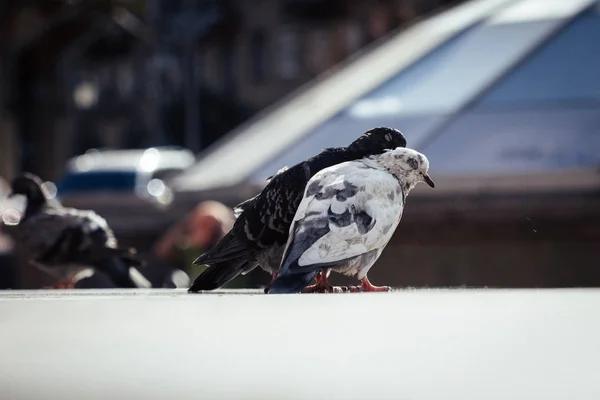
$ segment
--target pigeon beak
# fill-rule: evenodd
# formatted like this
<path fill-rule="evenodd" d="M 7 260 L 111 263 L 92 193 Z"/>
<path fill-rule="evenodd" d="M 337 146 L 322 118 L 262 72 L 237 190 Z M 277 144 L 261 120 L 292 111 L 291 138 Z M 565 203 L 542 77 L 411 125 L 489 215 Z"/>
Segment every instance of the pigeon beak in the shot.
<path fill-rule="evenodd" d="M 431 188 L 435 188 L 435 184 L 428 174 L 426 172 L 424 175 L 423 173 L 424 179 L 424 180 Z"/>

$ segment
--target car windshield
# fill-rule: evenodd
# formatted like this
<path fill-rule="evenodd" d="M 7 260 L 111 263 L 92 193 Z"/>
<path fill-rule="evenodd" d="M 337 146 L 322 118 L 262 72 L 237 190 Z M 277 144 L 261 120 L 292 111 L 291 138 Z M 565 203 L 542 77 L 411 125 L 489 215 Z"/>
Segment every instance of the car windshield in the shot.
<path fill-rule="evenodd" d="M 523 54 L 549 32 L 556 22 L 551 19 L 518 21 L 495 21 L 491 19 L 466 29 L 438 47 L 406 69 L 402 70 L 379 86 L 352 102 L 337 114 L 314 128 L 306 138 L 287 151 L 280 154 L 253 173 L 251 179 L 261 181 L 284 165 L 293 165 L 326 147 L 346 145 L 354 139 L 358 132 L 363 132 L 375 126 L 391 126 L 400 127 L 412 147 L 419 149 L 425 139 L 453 113 L 461 109 L 487 84 L 521 58 Z M 489 51 L 490 46 L 494 46 L 494 52 Z M 475 68 L 472 60 L 477 60 Z"/>
<path fill-rule="evenodd" d="M 564 170 L 572 168 L 595 168 L 600 164 L 598 127 L 600 123 L 600 80 L 597 76 L 600 69 L 600 53 L 597 49 L 597 44 L 600 39 L 600 2 L 596 4 L 551 37 L 480 97 L 436 134 L 436 138 L 423 149 L 429 157 L 436 160 L 436 166 L 448 173 L 477 174 L 484 173 L 535 173 Z"/>
<path fill-rule="evenodd" d="M 82 192 L 113 191 L 122 192 L 135 190 L 137 174 L 133 171 L 94 171 L 90 172 L 73 172 L 66 175 L 57 183 L 58 195 L 64 195 L 65 193 Z"/>

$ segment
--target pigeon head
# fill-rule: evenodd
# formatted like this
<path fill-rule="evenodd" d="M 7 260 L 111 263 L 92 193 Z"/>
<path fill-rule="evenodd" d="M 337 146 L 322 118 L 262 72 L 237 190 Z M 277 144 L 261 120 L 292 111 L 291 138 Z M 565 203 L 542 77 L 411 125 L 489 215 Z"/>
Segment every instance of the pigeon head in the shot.
<path fill-rule="evenodd" d="M 29 173 L 25 173 L 13 179 L 12 186 L 12 195 L 17 195 L 17 194 L 26 196 L 28 199 L 38 197 L 45 197 L 42 188 L 42 180 L 37 176 L 33 174 Z"/>
<path fill-rule="evenodd" d="M 46 197 L 42 188 L 42 180 L 36 175 L 29 173 L 25 173 L 13 179 L 12 186 L 12 191 L 11 196 L 18 195 L 24 195 L 27 199 L 27 206 L 26 215 L 30 213 L 35 209 L 37 209 L 46 203 Z"/>
<path fill-rule="evenodd" d="M 403 134 L 398 130 L 386 127 L 377 127 L 366 132 L 348 146 L 349 149 L 360 153 L 365 156 L 383 153 L 385 149 L 394 149 L 399 147 L 406 148 L 407 141 Z"/>
<path fill-rule="evenodd" d="M 377 162 L 384 166 L 388 171 L 392 173 L 400 180 L 404 182 L 408 190 L 412 189 L 418 182 L 424 182 L 434 189 L 435 185 L 428 173 L 429 167 L 429 161 L 425 155 L 409 148 L 399 147 L 395 149 L 387 151 L 376 158 Z"/>

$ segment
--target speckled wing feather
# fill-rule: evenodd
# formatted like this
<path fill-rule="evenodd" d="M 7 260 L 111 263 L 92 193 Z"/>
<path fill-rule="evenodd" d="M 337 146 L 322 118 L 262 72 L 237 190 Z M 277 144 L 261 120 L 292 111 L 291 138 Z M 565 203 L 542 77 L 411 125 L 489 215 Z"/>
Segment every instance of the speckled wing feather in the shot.
<path fill-rule="evenodd" d="M 231 231 L 218 243 L 210 250 L 199 257 L 194 261 L 195 265 L 211 264 L 235 258 L 242 257 L 248 260 L 254 259 L 255 253 L 278 243 L 282 245 L 286 243 L 290 225 L 296 209 L 302 198 L 304 187 L 303 181 L 304 169 L 291 169 L 275 177 L 260 194 L 245 204 L 245 208 L 238 216 Z M 300 185 L 293 183 L 300 181 Z"/>
<path fill-rule="evenodd" d="M 233 208 L 234 215 L 236 219 L 237 219 L 246 208 L 250 206 L 257 196 L 256 196 L 244 201 L 240 203 Z"/>
<path fill-rule="evenodd" d="M 259 199 L 260 194 L 258 195 L 253 197 L 242 202 L 235 206 L 233 210 L 235 218 L 238 218 L 245 209 L 250 207 L 256 200 L 258 197 Z M 266 179 L 267 183 L 268 184 L 273 178 L 289 169 L 290 168 L 286 166 L 282 168 L 277 172 L 277 173 L 271 176 Z"/>
<path fill-rule="evenodd" d="M 238 219 L 237 228 L 243 228 L 243 232 L 247 239 L 252 242 L 259 248 L 266 248 L 277 243 L 282 244 L 286 242 L 290 224 L 293 220 L 295 212 L 301 200 L 306 182 L 310 176 L 308 167 L 302 167 L 291 169 L 273 178 L 259 197 L 247 207 L 245 211 Z"/>
<path fill-rule="evenodd" d="M 291 230 L 291 234 L 285 251 L 280 276 L 292 273 L 303 273 L 323 269 L 377 249 L 382 249 L 387 244 L 398 224 L 403 210 L 402 190 L 398 181 L 387 171 L 370 166 L 364 161 L 357 161 L 337 165 L 317 173 L 308 183 L 304 197 L 299 206 Z"/>
<path fill-rule="evenodd" d="M 329 148 L 324 150 L 319 154 L 289 168 L 283 168 L 269 180 L 269 182 L 263 190 L 251 203 L 247 205 L 243 213 L 239 216 L 233 229 L 236 235 L 242 237 L 260 250 L 277 244 L 284 245 L 287 241 L 290 226 L 305 190 L 306 184 L 314 174 L 323 169 L 346 161 L 351 157 L 346 148 Z"/>

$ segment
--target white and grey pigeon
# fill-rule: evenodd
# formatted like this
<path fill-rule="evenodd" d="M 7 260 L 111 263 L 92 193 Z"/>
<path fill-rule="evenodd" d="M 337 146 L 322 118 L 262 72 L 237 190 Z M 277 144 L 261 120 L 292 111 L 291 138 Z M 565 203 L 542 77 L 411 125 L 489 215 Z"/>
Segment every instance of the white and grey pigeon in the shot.
<path fill-rule="evenodd" d="M 188 291 L 195 292 L 219 288 L 239 275 L 248 273 L 259 265 L 262 269 L 275 276 L 278 272 L 284 249 L 288 239 L 289 229 L 297 209 L 302 199 L 307 183 L 312 176 L 323 169 L 343 162 L 361 159 L 372 154 L 380 154 L 385 150 L 406 146 L 406 139 L 400 131 L 386 127 L 377 127 L 366 132 L 346 147 L 324 149 L 321 153 L 288 168 L 284 167 L 269 179 L 267 184 L 260 194 L 238 205 L 234 210 L 237 219 L 232 228 L 218 244 L 194 261 L 194 265 L 209 265 L 207 269 L 195 279 Z"/>
<path fill-rule="evenodd" d="M 129 288 L 141 287 L 147 288 L 152 285 L 135 267 L 143 265 L 143 261 L 135 257 L 133 249 L 126 249 L 118 247 L 117 241 L 106 220 L 91 210 L 81 210 L 63 207 L 58 201 L 49 199 L 45 196 L 40 178 L 32 174 L 26 173 L 13 180 L 11 196 L 22 195 L 26 197 L 27 203 L 24 215 L 17 225 L 7 227 L 7 233 L 13 237 L 18 244 L 26 249 L 30 256 L 30 263 L 60 280 L 70 279 L 82 269 L 92 267 L 106 274 L 118 287 Z"/>
<path fill-rule="evenodd" d="M 327 275 L 330 270 L 350 276 L 356 275 L 362 282 L 359 291 L 389 291 L 390 287 L 375 287 L 369 281 L 366 274 L 379 257 L 392 236 L 400 221 L 408 193 L 421 181 L 434 188 L 434 183 L 428 174 L 429 162 L 424 155 L 412 149 L 399 147 L 393 150 L 354 161 L 346 162 L 324 169 L 312 177 L 308 183 L 302 200 L 294 217 L 279 273 L 266 293 L 296 293 L 301 291 L 317 277 L 317 282 L 312 291 L 328 291 Z"/>

